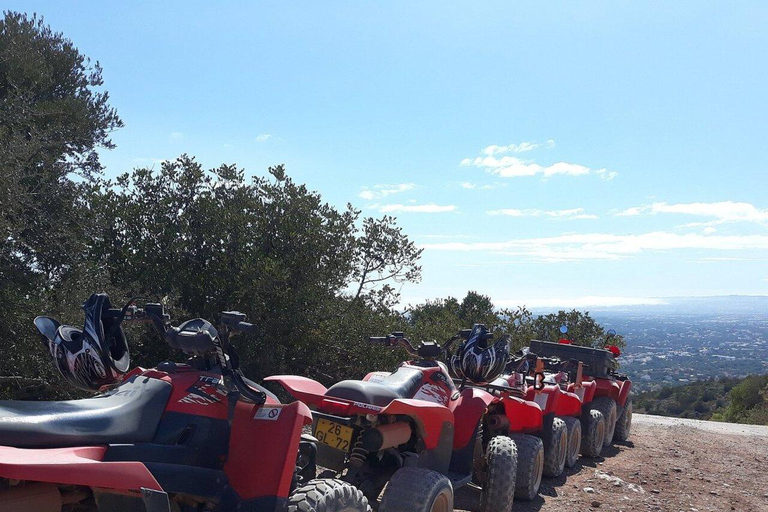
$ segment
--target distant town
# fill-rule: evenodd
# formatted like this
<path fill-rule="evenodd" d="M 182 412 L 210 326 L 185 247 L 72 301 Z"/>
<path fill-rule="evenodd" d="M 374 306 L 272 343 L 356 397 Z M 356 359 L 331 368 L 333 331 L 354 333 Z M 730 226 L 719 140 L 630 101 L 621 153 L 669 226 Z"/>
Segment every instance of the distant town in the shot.
<path fill-rule="evenodd" d="M 631 377 L 636 391 L 656 390 L 664 386 L 679 385 L 694 381 L 722 377 L 742 377 L 752 374 L 768 374 L 768 314 L 731 312 L 723 313 L 679 314 L 660 312 L 604 312 L 593 314 L 605 326 L 614 329 L 625 336 L 627 347 L 620 358 L 622 371 Z"/>

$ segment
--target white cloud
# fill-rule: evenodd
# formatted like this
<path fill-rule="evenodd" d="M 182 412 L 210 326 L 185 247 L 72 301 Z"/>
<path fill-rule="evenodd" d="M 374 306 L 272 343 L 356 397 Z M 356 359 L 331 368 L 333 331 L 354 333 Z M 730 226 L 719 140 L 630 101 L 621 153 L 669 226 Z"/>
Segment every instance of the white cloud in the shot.
<path fill-rule="evenodd" d="M 259 135 L 255 138 L 256 142 L 265 142 L 272 137 L 272 135 L 268 133 L 264 133 Z"/>
<path fill-rule="evenodd" d="M 462 188 L 470 190 L 489 190 L 506 186 L 506 183 L 497 183 L 481 185 L 473 182 L 461 182 L 460 185 Z"/>
<path fill-rule="evenodd" d="M 486 211 L 490 215 L 502 215 L 514 217 L 543 217 L 547 218 L 572 220 L 579 219 L 598 219 L 597 215 L 585 213 L 584 208 L 573 208 L 575 209 L 553 210 L 527 209 L 502 209 Z"/>
<path fill-rule="evenodd" d="M 742 235 L 726 236 L 722 235 L 680 234 L 665 232 L 650 232 L 637 235 L 619 235 L 598 233 L 586 234 L 569 234 L 551 237 L 519 239 L 502 242 L 483 242 L 471 243 L 453 242 L 424 244 L 420 247 L 430 250 L 453 251 L 488 251 L 541 261 L 551 262 L 593 260 L 618 260 L 649 251 L 660 252 L 691 249 L 721 251 L 756 250 L 768 250 L 768 235 Z"/>
<path fill-rule="evenodd" d="M 687 224 L 691 227 L 697 227 L 723 223 L 744 221 L 749 222 L 768 222 L 768 209 L 760 209 L 749 203 L 728 201 L 669 204 L 665 202 L 658 202 L 647 205 L 629 208 L 615 214 L 619 216 L 628 216 L 644 214 L 675 214 L 714 218 L 711 222 Z"/>
<path fill-rule="evenodd" d="M 513 152 L 518 153 L 532 150 L 543 145 L 526 142 L 518 144 L 512 144 L 508 146 L 491 145 L 482 150 L 483 155 L 473 158 L 465 158 L 459 162 L 461 166 L 472 166 L 480 168 L 504 178 L 541 175 L 546 178 L 558 175 L 567 175 L 576 176 L 594 174 L 605 180 L 612 180 L 619 174 L 614 171 L 609 171 L 604 168 L 593 170 L 588 167 L 573 163 L 559 162 L 546 166 L 541 165 L 532 161 L 523 160 L 515 156 L 508 155 L 504 153 Z M 547 147 L 554 147 L 554 141 L 547 141 Z"/>
<path fill-rule="evenodd" d="M 383 213 L 395 213 L 399 212 L 410 213 L 443 213 L 456 211 L 456 205 L 440 205 L 429 203 L 430 204 L 416 205 L 390 204 L 382 205 L 377 205 L 376 209 Z"/>
<path fill-rule="evenodd" d="M 363 190 L 358 195 L 361 199 L 371 200 L 409 191 L 415 189 L 416 185 L 413 183 L 402 183 L 398 184 L 378 184 L 371 187 L 363 187 Z"/>
<path fill-rule="evenodd" d="M 172 140 L 181 140 L 184 138 L 184 134 L 180 132 L 176 131 L 169 134 L 169 138 Z"/>
<path fill-rule="evenodd" d="M 706 234 L 712 234 L 716 232 L 717 230 L 717 229 L 711 226 L 710 226 L 703 228 L 703 233 Z"/>
<path fill-rule="evenodd" d="M 542 146 L 542 144 L 525 141 L 518 144 L 514 143 L 506 146 L 490 145 L 483 149 L 483 153 L 487 155 L 503 154 L 508 152 L 519 153 L 532 151 Z M 551 141 L 552 145 L 547 147 L 553 147 L 555 141 Z"/>

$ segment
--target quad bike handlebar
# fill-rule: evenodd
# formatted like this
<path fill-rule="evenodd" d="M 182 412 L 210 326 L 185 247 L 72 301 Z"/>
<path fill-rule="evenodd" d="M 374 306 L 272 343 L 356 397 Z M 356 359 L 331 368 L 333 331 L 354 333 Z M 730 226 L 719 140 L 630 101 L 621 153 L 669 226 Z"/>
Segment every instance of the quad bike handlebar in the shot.
<path fill-rule="evenodd" d="M 115 329 L 123 322 L 152 322 L 161 333 L 170 346 L 181 349 L 194 357 L 202 354 L 214 352 L 223 377 L 224 385 L 233 404 L 241 396 L 259 405 L 266 402 L 266 394 L 247 385 L 245 378 L 239 367 L 239 357 L 235 349 L 230 343 L 230 337 L 238 333 L 254 333 L 257 329 L 256 324 L 245 322 L 246 314 L 236 311 L 222 311 L 221 316 L 221 324 L 217 330 L 212 324 L 202 319 L 195 319 L 187 321 L 176 327 L 171 325 L 169 315 L 164 312 L 163 304 L 157 303 L 148 303 L 142 308 L 137 307 L 133 298 L 121 309 L 109 309 L 102 315 L 119 320 L 111 327 Z"/>
<path fill-rule="evenodd" d="M 408 338 L 406 338 L 402 332 L 395 332 L 383 337 L 368 337 L 368 342 L 376 344 L 381 344 L 388 347 L 402 347 L 411 355 L 427 360 L 435 360 L 448 350 L 452 343 L 461 338 L 460 333 L 454 336 L 441 345 L 435 342 L 422 342 L 419 347 L 414 347 Z"/>

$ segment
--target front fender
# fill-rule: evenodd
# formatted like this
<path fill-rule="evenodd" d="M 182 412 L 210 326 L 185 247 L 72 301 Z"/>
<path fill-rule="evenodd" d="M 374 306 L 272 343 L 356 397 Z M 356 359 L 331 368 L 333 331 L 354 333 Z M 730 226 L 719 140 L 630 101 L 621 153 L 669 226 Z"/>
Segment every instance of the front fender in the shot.
<path fill-rule="evenodd" d="M 538 432 L 543 429 L 543 413 L 541 407 L 535 402 L 511 396 L 506 396 L 501 402 L 504 407 L 505 414 L 509 422 L 509 430 L 513 433 L 523 433 Z"/>
<path fill-rule="evenodd" d="M 453 447 L 456 450 L 463 448 L 472 440 L 476 427 L 485 414 L 489 405 L 494 401 L 494 396 L 483 390 L 475 388 L 466 388 L 462 391 L 458 400 L 454 402 L 453 413 L 457 420 L 456 423 Z"/>

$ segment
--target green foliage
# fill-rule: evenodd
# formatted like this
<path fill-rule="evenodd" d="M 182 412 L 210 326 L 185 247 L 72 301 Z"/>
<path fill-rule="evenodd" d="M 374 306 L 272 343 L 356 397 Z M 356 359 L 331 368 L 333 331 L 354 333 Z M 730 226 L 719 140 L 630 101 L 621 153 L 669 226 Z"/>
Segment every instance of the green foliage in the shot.
<path fill-rule="evenodd" d="M 0 364 L 0 374 L 9 375 L 23 367 L 31 376 L 47 379 L 52 375 L 50 364 L 42 364 L 39 355 L 40 346 L 33 334 L 30 320 L 42 310 L 67 318 L 82 296 L 74 300 L 66 294 L 86 282 L 97 283 L 104 277 L 99 264 L 85 258 L 88 215 L 81 197 L 82 186 L 101 171 L 96 149 L 112 147 L 108 132 L 121 126 L 121 121 L 108 103 L 108 94 L 97 89 L 103 84 L 98 64 L 93 65 L 61 34 L 54 32 L 39 18 L 6 11 L 0 22 L 0 283 L 0 302 L 5 306 L 0 312 L 0 350 L 5 354 Z"/>
<path fill-rule="evenodd" d="M 613 345 L 623 348 L 626 344 L 623 336 L 617 335 L 609 337 L 604 328 L 593 319 L 588 312 L 583 312 L 575 310 L 563 311 L 546 315 L 540 316 L 533 320 L 533 328 L 537 339 L 555 342 L 563 337 L 559 328 L 564 325 L 568 328 L 567 338 L 577 345 L 601 348 L 607 345 Z"/>
<path fill-rule="evenodd" d="M 666 387 L 659 390 L 641 393 L 635 396 L 634 403 L 637 412 L 659 415 L 743 423 L 768 425 L 768 375 L 750 376 L 743 379 L 732 378 L 698 381 L 682 386 Z"/>

